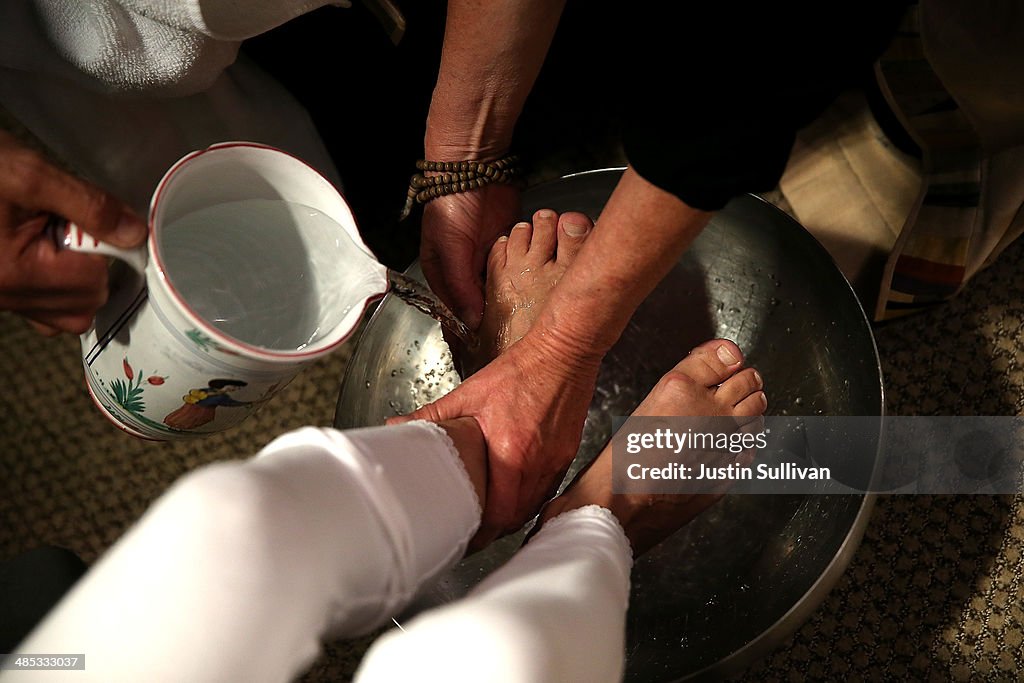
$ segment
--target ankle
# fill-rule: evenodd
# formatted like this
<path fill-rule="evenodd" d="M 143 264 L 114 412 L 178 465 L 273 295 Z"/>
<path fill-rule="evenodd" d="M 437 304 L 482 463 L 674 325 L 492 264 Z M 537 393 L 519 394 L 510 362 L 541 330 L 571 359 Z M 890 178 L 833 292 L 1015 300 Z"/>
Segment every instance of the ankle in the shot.
<path fill-rule="evenodd" d="M 549 501 L 542 509 L 538 517 L 538 527 L 550 520 L 566 512 L 593 505 L 605 508 L 616 514 L 615 507 L 615 496 L 608 491 L 596 490 L 589 486 L 589 481 L 582 479 L 577 479 L 565 492 Z"/>
<path fill-rule="evenodd" d="M 483 507 L 486 503 L 487 476 L 486 455 L 486 443 L 482 432 L 475 418 L 469 417 L 460 417 L 439 423 L 440 427 L 447 433 L 460 457 L 480 502 Z"/>

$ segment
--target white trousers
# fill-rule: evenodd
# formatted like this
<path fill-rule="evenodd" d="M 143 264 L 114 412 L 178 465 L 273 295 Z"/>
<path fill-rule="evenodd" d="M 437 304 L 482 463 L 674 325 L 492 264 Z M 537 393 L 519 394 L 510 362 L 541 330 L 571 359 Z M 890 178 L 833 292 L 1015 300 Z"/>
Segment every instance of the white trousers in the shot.
<path fill-rule="evenodd" d="M 318 656 L 321 638 L 362 635 L 382 625 L 409 603 L 418 590 L 460 559 L 480 520 L 480 508 L 470 481 L 447 435 L 435 424 L 416 422 L 403 425 L 346 431 L 308 428 L 281 436 L 250 461 L 212 464 L 182 478 L 113 546 L 16 650 L 22 654 L 84 653 L 85 672 L 6 671 L 0 679 L 7 681 L 289 681 L 300 675 Z M 592 505 L 551 519 L 514 557 L 458 602 L 427 612 L 383 636 L 370 650 L 355 678 L 361 682 L 410 680 L 479 681 L 612 681 L 621 679 L 631 557 L 627 540 L 610 511 Z"/>

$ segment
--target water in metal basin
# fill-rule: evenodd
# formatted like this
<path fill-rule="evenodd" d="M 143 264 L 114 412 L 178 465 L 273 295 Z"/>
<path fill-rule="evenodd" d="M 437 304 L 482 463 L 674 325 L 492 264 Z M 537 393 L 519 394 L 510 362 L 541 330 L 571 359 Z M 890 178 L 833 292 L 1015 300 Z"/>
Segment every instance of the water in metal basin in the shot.
<path fill-rule="evenodd" d="M 770 415 L 882 415 L 881 374 L 870 328 L 848 284 L 822 248 L 794 221 L 757 198 L 744 196 L 723 210 L 642 306 L 603 363 L 578 456 L 566 479 L 597 454 L 610 436 L 612 416 L 628 414 L 660 377 L 694 346 L 715 336 L 735 340 L 765 378 Z M 730 495 L 636 563 L 628 618 L 627 681 L 670 681 L 702 674 L 732 674 L 788 636 L 820 602 L 853 555 L 869 513 L 872 497 L 851 495 Z M 390 297 L 384 301 L 358 342 L 339 397 L 336 426 L 345 427 L 381 424 L 387 416 L 407 412 L 450 391 L 459 381 L 436 323 Z M 572 177 L 530 190 L 524 198 L 525 215 L 544 207 L 598 214 L 621 172 L 602 171 Z M 456 599 L 515 552 L 524 538 L 520 532 L 463 561 L 413 610 Z M 415 265 L 409 274 L 423 277 Z"/>

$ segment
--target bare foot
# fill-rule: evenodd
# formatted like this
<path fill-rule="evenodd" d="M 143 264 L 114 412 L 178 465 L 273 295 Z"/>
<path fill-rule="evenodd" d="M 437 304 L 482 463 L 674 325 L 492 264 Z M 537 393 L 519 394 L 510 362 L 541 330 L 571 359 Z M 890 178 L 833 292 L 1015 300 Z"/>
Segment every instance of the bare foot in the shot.
<path fill-rule="evenodd" d="M 633 416 L 724 416 L 755 419 L 763 414 L 767 404 L 761 377 L 753 368 L 743 369 L 743 357 L 739 348 L 729 340 L 713 340 L 700 345 L 663 377 L 634 412 Z M 551 501 L 541 513 L 541 523 L 565 511 L 593 504 L 609 508 L 622 525 L 636 555 L 641 554 L 658 543 L 715 502 L 722 495 L 646 494 L 612 494 L 612 450 L 609 444 L 590 466 L 582 472 L 564 493 Z"/>
<path fill-rule="evenodd" d="M 533 223 L 521 222 L 513 227 L 508 237 L 498 238 L 488 257 L 485 291 L 485 305 L 482 322 L 478 330 L 480 345 L 465 357 L 467 375 L 479 369 L 525 335 L 532 325 L 547 297 L 572 262 L 593 226 L 592 221 L 583 213 L 569 212 L 560 215 L 548 208 L 534 213 Z"/>

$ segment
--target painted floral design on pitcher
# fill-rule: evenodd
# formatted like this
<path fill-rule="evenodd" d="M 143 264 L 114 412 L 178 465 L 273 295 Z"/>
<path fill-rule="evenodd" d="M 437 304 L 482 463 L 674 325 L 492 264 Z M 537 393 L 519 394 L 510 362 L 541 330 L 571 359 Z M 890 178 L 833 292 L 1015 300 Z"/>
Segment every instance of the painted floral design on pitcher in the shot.
<path fill-rule="evenodd" d="M 143 398 L 144 387 L 142 385 L 144 381 L 149 385 L 160 386 L 166 381 L 167 377 L 157 374 L 151 375 L 144 380 L 142 371 L 136 373 L 126 355 L 122 362 L 122 366 L 126 380 L 118 378 L 113 380 L 108 388 L 111 398 L 126 411 L 137 417 L 141 417 L 145 410 L 145 404 Z"/>

